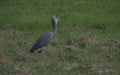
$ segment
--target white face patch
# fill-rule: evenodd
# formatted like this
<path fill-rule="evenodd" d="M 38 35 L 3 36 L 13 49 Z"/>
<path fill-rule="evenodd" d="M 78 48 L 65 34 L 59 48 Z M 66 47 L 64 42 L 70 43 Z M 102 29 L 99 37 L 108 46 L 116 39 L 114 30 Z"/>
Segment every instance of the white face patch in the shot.
<path fill-rule="evenodd" d="M 57 24 L 58 20 L 59 19 L 55 17 L 57 16 L 53 16 L 52 21 L 53 19 L 53 23 Z"/>
<path fill-rule="evenodd" d="M 56 25 L 58 21 L 58 18 L 56 18 Z"/>

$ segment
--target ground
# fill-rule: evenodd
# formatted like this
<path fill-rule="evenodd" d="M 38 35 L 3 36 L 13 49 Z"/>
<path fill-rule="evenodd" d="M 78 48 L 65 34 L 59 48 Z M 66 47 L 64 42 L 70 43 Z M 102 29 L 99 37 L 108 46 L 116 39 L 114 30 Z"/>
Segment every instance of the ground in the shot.
<path fill-rule="evenodd" d="M 118 75 L 120 74 L 119 69 L 120 71 L 120 4 L 120 0 L 7 0 L 0 0 L 0 75 L 62 75 L 114 75 Z M 32 46 L 42 33 L 49 31 L 51 31 L 52 27 L 52 25 L 50 21 L 52 16 L 53 16 L 55 15 L 59 18 L 58 25 L 58 31 L 56 36 L 47 47 L 45 47 L 43 52 L 41 55 L 37 50 L 34 54 L 29 53 L 29 49 L 30 50 Z"/>

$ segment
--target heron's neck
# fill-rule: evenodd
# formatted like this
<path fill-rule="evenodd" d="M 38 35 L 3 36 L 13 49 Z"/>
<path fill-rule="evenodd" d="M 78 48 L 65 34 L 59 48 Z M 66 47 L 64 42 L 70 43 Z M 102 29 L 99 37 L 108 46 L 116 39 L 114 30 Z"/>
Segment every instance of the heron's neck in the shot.
<path fill-rule="evenodd" d="M 53 28 L 52 33 L 53 31 L 54 35 L 57 33 L 57 25 L 55 24 L 53 24 Z"/>

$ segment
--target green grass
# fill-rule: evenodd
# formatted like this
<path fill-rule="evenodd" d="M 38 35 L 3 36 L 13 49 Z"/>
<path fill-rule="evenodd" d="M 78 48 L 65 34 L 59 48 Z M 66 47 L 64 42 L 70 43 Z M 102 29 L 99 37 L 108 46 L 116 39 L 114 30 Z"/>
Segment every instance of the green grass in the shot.
<path fill-rule="evenodd" d="M 119 69 L 120 71 L 120 4 L 120 0 L 0 0 L 0 75 L 118 75 L 120 74 Z M 43 54 L 39 54 L 37 51 L 33 54 L 30 54 L 29 51 L 32 46 L 37 38 L 43 33 L 47 31 L 50 31 L 52 26 L 50 20 L 53 15 L 57 15 L 59 19 L 58 26 L 58 33 L 55 39 L 51 41 L 51 43 L 44 49 Z"/>

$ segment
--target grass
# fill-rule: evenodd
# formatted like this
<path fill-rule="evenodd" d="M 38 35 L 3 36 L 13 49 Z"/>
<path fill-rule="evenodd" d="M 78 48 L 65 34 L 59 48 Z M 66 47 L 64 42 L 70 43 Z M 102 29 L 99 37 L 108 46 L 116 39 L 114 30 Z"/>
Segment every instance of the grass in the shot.
<path fill-rule="evenodd" d="M 120 63 L 120 19 L 119 0 L 63 0 L 58 1 L 52 0 L 13 0 L 9 1 L 5 0 L 0 0 L 0 75 L 62 75 L 115 75 L 119 75 Z M 33 54 L 30 54 L 29 51 L 32 46 L 37 38 L 43 33 L 52 29 L 51 26 L 50 20 L 53 15 L 57 15 L 59 19 L 58 26 L 58 33 L 55 39 L 51 41 L 51 43 L 44 49 L 43 54 L 39 54 L 37 51 Z"/>

